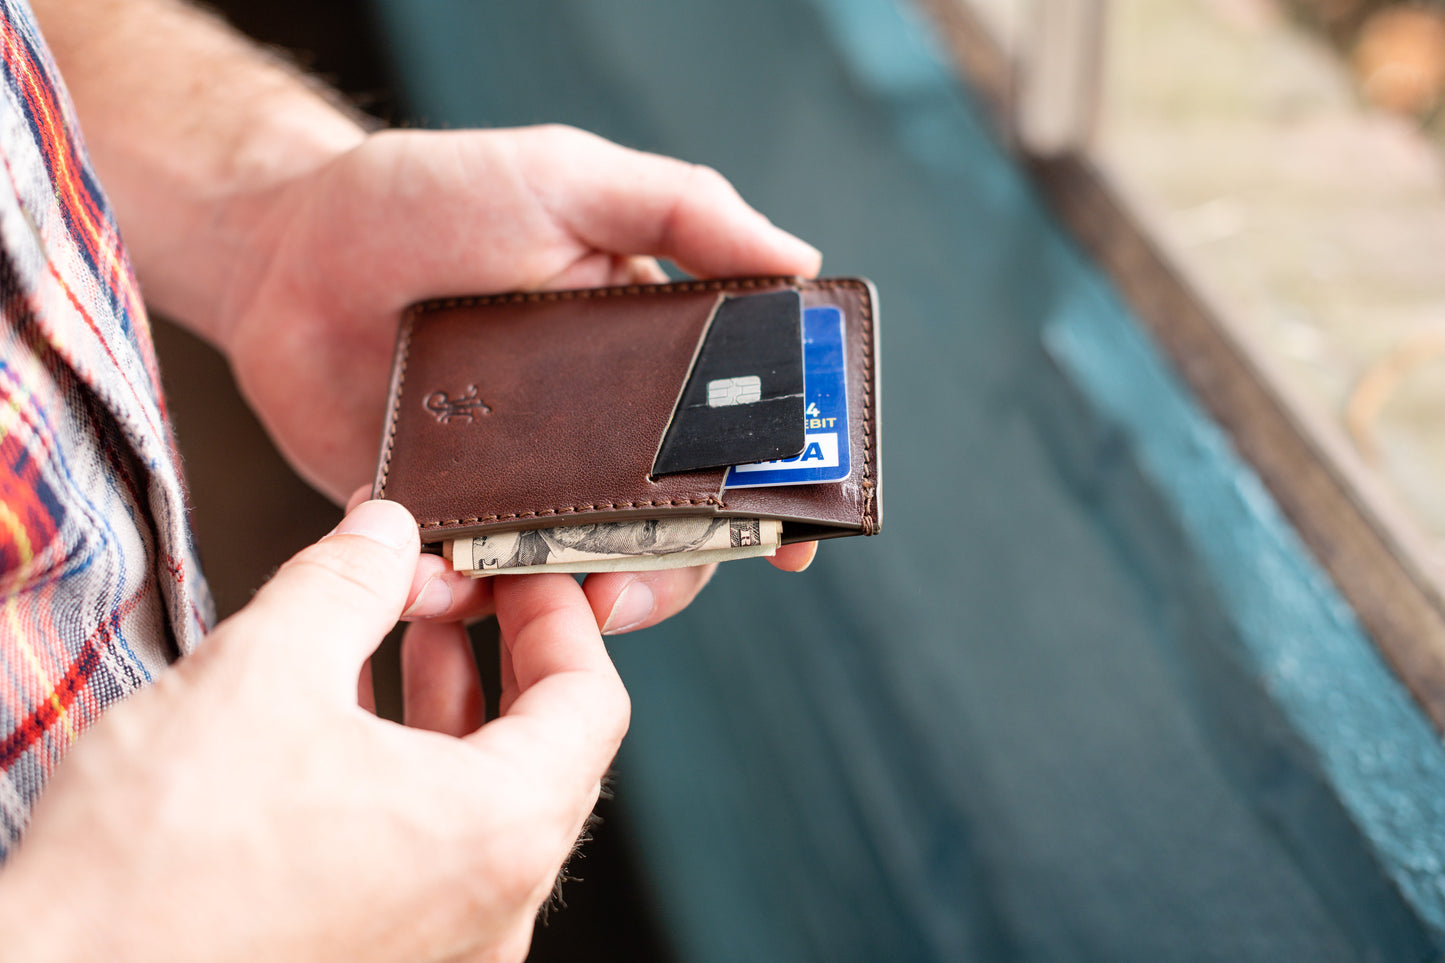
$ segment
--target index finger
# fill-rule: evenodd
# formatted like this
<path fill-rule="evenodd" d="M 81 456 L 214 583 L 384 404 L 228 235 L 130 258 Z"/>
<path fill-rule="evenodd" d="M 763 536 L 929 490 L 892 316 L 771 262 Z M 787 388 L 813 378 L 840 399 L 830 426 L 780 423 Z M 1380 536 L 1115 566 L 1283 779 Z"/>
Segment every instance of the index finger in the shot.
<path fill-rule="evenodd" d="M 468 737 L 473 743 L 545 766 L 550 782 L 562 784 L 581 796 L 590 797 L 615 754 L 629 723 L 629 698 L 606 651 L 593 612 L 580 586 L 570 576 L 558 574 L 496 577 L 494 590 L 502 643 L 508 653 L 518 692 L 503 716 Z"/>

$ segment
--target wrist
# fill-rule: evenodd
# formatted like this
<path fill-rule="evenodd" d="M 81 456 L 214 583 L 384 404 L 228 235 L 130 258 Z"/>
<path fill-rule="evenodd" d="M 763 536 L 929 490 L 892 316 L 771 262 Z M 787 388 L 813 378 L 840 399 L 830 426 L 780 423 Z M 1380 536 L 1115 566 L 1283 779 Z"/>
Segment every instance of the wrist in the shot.
<path fill-rule="evenodd" d="M 287 219 L 304 196 L 289 188 L 361 144 L 368 134 L 360 125 L 320 102 L 281 105 L 240 140 L 224 169 L 210 171 L 187 184 L 183 196 L 175 196 L 174 182 L 156 181 L 128 192 L 127 202 L 114 202 L 147 304 L 225 351 L 230 341 L 231 318 L 238 303 L 243 303 L 268 264 Z M 151 219 L 135 208 L 151 202 L 150 212 L 167 205 L 172 213 L 164 224 L 139 234 L 131 225 Z"/>

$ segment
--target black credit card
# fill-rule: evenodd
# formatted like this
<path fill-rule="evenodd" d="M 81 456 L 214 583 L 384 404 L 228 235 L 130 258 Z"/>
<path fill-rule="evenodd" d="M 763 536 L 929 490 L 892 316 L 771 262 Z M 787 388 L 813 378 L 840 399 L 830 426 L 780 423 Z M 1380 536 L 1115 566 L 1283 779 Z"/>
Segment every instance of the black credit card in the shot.
<path fill-rule="evenodd" d="M 651 473 L 655 476 L 793 457 L 804 449 L 804 385 L 801 296 L 797 291 L 789 291 L 725 298 L 717 308 L 662 441 Z"/>

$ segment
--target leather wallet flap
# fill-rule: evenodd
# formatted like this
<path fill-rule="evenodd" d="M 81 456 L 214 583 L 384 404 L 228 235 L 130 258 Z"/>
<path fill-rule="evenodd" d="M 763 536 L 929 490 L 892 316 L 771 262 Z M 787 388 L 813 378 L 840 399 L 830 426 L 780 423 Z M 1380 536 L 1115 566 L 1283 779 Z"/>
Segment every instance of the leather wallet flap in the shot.
<path fill-rule="evenodd" d="M 385 434 L 373 494 L 400 501 L 414 514 L 426 543 L 478 531 L 685 514 L 764 515 L 799 524 L 795 538 L 871 532 L 877 530 L 877 394 L 871 285 L 859 280 L 809 281 L 765 278 L 433 300 L 409 308 L 400 327 Z M 850 442 L 858 468 L 841 484 L 722 490 L 727 469 L 717 468 L 653 477 L 650 472 L 712 318 L 726 297 L 791 289 L 800 292 L 804 305 L 832 304 L 842 308 L 849 344 Z"/>

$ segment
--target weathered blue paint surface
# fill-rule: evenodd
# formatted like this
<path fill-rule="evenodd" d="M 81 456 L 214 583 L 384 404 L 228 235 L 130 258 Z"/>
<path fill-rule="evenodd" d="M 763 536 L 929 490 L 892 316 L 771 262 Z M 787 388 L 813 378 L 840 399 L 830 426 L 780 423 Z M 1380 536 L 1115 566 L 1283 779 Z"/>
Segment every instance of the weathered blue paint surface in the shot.
<path fill-rule="evenodd" d="M 636 705 L 621 786 L 673 938 L 687 960 L 1415 960 L 1441 958 L 1445 930 L 1445 751 L 1256 480 L 1154 352 L 1102 277 L 1065 238 L 928 46 L 925 29 L 889 0 L 613 0 L 481 5 L 467 0 L 378 0 L 420 114 L 446 125 L 563 121 L 718 167 L 773 218 L 822 246 L 832 273 L 868 273 L 883 298 L 885 535 L 826 546 L 806 576 L 785 578 L 758 562 L 726 565 L 705 597 L 673 624 L 613 644 Z"/>

